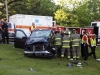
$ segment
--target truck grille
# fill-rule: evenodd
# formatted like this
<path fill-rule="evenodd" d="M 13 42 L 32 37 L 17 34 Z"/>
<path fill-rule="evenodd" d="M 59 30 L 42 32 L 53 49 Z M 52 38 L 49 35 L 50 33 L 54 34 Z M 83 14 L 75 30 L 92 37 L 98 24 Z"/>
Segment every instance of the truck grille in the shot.
<path fill-rule="evenodd" d="M 44 45 L 42 44 L 34 44 L 33 47 L 33 51 L 43 51 L 44 49 Z"/>

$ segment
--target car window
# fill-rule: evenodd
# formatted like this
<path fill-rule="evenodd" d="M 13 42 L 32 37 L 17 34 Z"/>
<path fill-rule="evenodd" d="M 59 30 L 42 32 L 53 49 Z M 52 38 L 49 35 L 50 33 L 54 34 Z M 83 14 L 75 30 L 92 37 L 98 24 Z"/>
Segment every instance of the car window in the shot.
<path fill-rule="evenodd" d="M 19 31 L 16 32 L 16 37 L 19 38 L 25 37 L 25 34 L 23 32 Z"/>
<path fill-rule="evenodd" d="M 44 30 L 45 31 L 39 30 L 41 31 L 33 31 L 30 37 L 49 37 L 51 31 L 49 29 L 48 31 Z"/>
<path fill-rule="evenodd" d="M 29 29 L 23 29 L 23 31 L 27 36 L 28 37 L 29 37 L 31 33 Z"/>

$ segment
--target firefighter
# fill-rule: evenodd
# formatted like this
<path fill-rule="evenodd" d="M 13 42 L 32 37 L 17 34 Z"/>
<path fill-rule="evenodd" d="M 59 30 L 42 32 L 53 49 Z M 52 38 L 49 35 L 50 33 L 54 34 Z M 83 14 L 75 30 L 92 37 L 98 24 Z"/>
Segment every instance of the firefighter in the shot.
<path fill-rule="evenodd" d="M 83 48 L 84 46 L 82 42 L 81 43 L 81 56 L 84 57 Z M 81 35 L 80 34 L 81 40 L 83 36 L 83 32 L 85 32 L 85 30 L 81 30 L 83 31 Z"/>
<path fill-rule="evenodd" d="M 70 32 L 68 28 L 64 28 L 64 33 L 66 33 L 68 35 Z"/>
<path fill-rule="evenodd" d="M 4 44 L 6 39 L 7 43 L 8 45 L 9 43 L 9 39 L 8 30 L 8 26 L 6 22 L 2 20 L 2 28 L 1 26 L 2 34 L 2 40 Z"/>
<path fill-rule="evenodd" d="M 83 48 L 84 60 L 87 60 L 88 58 L 88 44 L 89 46 L 88 39 L 88 35 L 87 37 L 86 32 L 83 32 L 82 42 L 83 46 Z"/>
<path fill-rule="evenodd" d="M 91 56 L 93 54 L 94 59 L 96 59 L 95 48 L 96 50 L 97 44 L 96 39 L 96 35 L 94 35 L 92 39 L 91 37 L 90 40 L 91 52 L 90 51 L 89 56 Z"/>
<path fill-rule="evenodd" d="M 57 31 L 56 30 L 54 40 L 54 44 L 56 51 L 56 55 L 54 55 L 59 57 L 61 54 L 62 41 L 62 37 L 60 33 Z"/>
<path fill-rule="evenodd" d="M 77 31 L 74 29 L 73 29 L 71 37 L 71 41 L 72 51 L 73 58 L 74 60 L 79 59 L 79 56 L 80 44 L 81 39 L 79 34 L 75 32 Z"/>
<path fill-rule="evenodd" d="M 35 24 L 33 22 L 30 28 L 31 34 L 32 32 L 35 28 Z"/>
<path fill-rule="evenodd" d="M 83 43 L 81 41 L 81 56 L 84 57 L 83 50 Z M 80 36 L 82 40 L 83 34 L 80 35 Z"/>
<path fill-rule="evenodd" d="M 67 27 L 66 29 L 66 33 L 68 33 L 69 29 Z"/>
<path fill-rule="evenodd" d="M 67 58 L 70 59 L 70 37 L 68 36 L 69 34 L 64 33 L 64 37 L 62 39 L 62 45 L 61 56 L 62 60 L 64 58 L 66 50 L 67 50 Z"/>

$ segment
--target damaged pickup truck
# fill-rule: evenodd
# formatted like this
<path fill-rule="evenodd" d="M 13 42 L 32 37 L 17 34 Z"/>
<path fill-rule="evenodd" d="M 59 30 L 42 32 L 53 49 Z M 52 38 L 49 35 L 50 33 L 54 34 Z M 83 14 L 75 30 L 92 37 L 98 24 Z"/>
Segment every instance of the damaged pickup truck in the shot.
<path fill-rule="evenodd" d="M 24 54 L 25 56 L 29 56 L 44 57 L 54 57 L 55 52 L 56 52 L 54 48 L 53 47 L 54 45 L 53 44 L 54 36 L 54 32 L 52 30 L 46 29 L 39 29 L 35 30 L 31 33 L 29 37 L 27 37 L 27 35 L 23 32 L 25 31 L 17 29 L 15 32 L 14 43 L 15 48 L 23 48 L 24 50 Z"/>

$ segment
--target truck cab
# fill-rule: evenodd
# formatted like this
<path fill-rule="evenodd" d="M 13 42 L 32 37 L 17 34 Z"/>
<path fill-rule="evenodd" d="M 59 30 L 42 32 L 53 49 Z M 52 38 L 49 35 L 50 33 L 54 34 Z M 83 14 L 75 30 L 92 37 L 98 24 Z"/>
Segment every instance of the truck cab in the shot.
<path fill-rule="evenodd" d="M 15 25 L 12 23 L 8 23 L 8 28 L 9 38 L 14 38 Z"/>
<path fill-rule="evenodd" d="M 91 22 L 91 26 L 93 26 L 94 30 L 94 34 L 96 34 L 98 44 L 96 45 L 100 45 L 100 21 L 94 21 L 96 22 Z"/>

